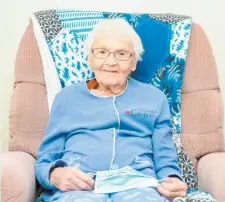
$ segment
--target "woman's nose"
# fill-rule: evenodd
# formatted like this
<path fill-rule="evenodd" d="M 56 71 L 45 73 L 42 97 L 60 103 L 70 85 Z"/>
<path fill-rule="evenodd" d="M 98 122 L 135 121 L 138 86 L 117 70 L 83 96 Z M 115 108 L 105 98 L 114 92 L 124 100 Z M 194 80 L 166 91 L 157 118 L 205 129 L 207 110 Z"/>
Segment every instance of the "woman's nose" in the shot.
<path fill-rule="evenodd" d="M 114 53 L 112 52 L 110 53 L 109 54 L 109 55 L 106 60 L 106 64 L 109 65 L 116 65 L 117 63 L 117 61 L 115 57 L 114 58 Z"/>

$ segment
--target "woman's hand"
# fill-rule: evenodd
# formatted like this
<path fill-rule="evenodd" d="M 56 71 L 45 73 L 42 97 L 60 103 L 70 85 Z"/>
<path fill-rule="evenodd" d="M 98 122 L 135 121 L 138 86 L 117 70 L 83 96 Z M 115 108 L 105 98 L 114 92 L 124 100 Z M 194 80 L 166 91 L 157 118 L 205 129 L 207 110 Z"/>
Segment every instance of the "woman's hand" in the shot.
<path fill-rule="evenodd" d="M 82 190 L 84 191 L 93 190 L 94 184 L 93 176 L 92 176 L 81 171 L 80 169 L 71 167 L 59 167 L 53 169 L 50 174 L 50 181 L 52 185 L 59 189 L 59 190 L 64 192 L 69 191 L 77 191 Z"/>
<path fill-rule="evenodd" d="M 162 184 L 157 186 L 157 189 L 160 194 L 167 198 L 172 200 L 173 199 L 177 197 L 184 197 L 186 195 L 187 189 L 187 185 L 178 178 L 174 177 L 173 178 L 167 177 L 165 181 Z"/>

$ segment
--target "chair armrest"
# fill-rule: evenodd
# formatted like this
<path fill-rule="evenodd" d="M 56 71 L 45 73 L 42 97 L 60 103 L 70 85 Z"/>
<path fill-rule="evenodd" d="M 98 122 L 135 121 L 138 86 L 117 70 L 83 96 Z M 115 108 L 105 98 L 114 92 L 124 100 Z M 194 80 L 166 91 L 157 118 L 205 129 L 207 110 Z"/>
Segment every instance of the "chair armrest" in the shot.
<path fill-rule="evenodd" d="M 220 201 L 221 202 L 225 202 L 225 193 L 224 189 L 225 185 L 225 152 L 220 152 L 222 153 L 212 153 L 202 157 L 199 161 L 198 164 L 197 168 L 199 188 L 200 189 L 209 193 L 216 199 Z"/>
<path fill-rule="evenodd" d="M 30 155 L 24 152 L 7 152 L 1 154 L 2 163 L 2 167 L 1 194 L 1 201 L 4 202 L 33 202 L 35 201 L 36 191 L 36 184 L 34 168 L 35 158 Z"/>

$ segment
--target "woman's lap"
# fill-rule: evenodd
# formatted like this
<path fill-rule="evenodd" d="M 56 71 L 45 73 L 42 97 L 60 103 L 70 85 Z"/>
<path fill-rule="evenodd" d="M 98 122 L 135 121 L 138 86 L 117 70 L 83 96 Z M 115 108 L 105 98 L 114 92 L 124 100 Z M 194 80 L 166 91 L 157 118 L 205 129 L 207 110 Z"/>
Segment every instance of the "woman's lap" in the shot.
<path fill-rule="evenodd" d="M 71 192 L 66 192 L 62 193 L 62 192 L 55 197 L 53 198 L 52 202 L 106 202 L 109 197 L 109 195 L 107 194 L 96 194 L 92 191 L 69 191 Z"/>
<path fill-rule="evenodd" d="M 163 197 L 161 197 L 157 190 L 154 188 L 135 188 L 137 189 L 132 189 L 116 193 L 112 194 L 111 197 L 112 201 L 115 202 L 131 202 L 129 201 L 136 202 L 150 202 L 148 201 L 155 202 L 169 202 L 169 200 Z"/>
<path fill-rule="evenodd" d="M 109 194 L 97 194 L 92 191 L 76 191 L 66 192 L 58 194 L 57 195 L 52 201 L 53 202 L 131 202 L 129 201 L 136 202 L 149 202 L 147 201 L 156 202 L 169 202 L 169 200 L 162 197 L 159 194 L 154 188 L 136 188 L 138 189 L 133 189 L 115 193 Z"/>

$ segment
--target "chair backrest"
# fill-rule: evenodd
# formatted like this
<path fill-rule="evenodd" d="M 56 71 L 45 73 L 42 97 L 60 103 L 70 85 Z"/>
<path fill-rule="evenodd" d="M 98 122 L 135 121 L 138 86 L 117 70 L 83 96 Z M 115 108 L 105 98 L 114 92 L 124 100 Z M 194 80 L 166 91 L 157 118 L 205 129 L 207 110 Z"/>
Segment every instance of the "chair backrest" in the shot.
<path fill-rule="evenodd" d="M 222 104 L 218 80 L 216 63 L 209 43 L 203 30 L 199 25 L 193 23 L 189 45 L 189 51 L 184 76 L 184 81 L 182 91 L 182 142 L 185 149 L 193 159 L 194 163 L 205 154 L 224 150 L 223 131 L 223 115 Z M 9 119 L 10 121 L 10 137 L 9 150 L 14 151 L 23 151 L 35 156 L 39 145 L 42 139 L 44 133 L 44 129 L 48 118 L 48 108 L 45 84 L 43 75 L 41 59 L 37 44 L 32 27 L 32 23 L 30 23 L 21 41 L 18 51 L 15 64 L 15 70 L 14 91 L 11 100 L 11 107 Z"/>
<path fill-rule="evenodd" d="M 210 44 L 203 30 L 199 25 L 194 23 L 192 27 L 189 45 L 189 50 L 184 75 L 182 90 L 181 117 L 182 132 L 181 133 L 181 140 L 184 148 L 194 160 L 194 163 L 203 156 L 209 153 L 224 151 L 223 122 L 223 106 L 218 79 L 217 67 Z"/>

